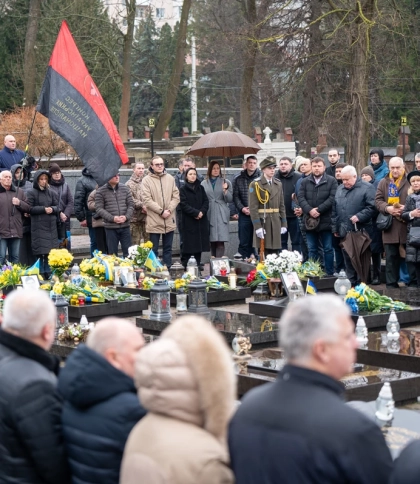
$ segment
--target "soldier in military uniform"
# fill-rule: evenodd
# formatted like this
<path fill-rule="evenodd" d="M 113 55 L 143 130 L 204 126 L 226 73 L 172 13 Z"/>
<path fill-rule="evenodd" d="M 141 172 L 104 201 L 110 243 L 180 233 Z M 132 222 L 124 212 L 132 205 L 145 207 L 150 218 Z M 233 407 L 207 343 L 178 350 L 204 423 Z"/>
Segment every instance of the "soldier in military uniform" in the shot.
<path fill-rule="evenodd" d="M 260 165 L 262 176 L 251 183 L 249 187 L 249 204 L 251 219 L 255 230 L 254 239 L 254 247 L 259 249 L 260 245 L 260 240 L 264 238 L 265 254 L 276 253 L 281 249 L 281 234 L 287 233 L 287 224 L 282 185 L 274 176 L 276 165 L 275 161 L 270 157 L 263 160 Z"/>

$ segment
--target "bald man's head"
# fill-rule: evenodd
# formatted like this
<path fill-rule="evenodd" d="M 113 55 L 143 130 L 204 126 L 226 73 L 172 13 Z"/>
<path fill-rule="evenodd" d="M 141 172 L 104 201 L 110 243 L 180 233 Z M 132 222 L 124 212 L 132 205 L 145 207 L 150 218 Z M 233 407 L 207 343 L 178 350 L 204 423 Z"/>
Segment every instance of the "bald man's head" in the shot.
<path fill-rule="evenodd" d="M 135 358 L 138 352 L 144 345 L 144 339 L 139 330 L 135 324 L 123 319 L 111 317 L 99 321 L 93 330 L 89 333 L 86 344 L 89 348 L 103 356 L 111 365 L 133 378 L 134 374 L 134 366 Z"/>
<path fill-rule="evenodd" d="M 13 151 L 16 147 L 16 141 L 14 136 L 12 135 L 6 135 L 4 139 L 4 143 L 5 147 L 6 147 Z"/>

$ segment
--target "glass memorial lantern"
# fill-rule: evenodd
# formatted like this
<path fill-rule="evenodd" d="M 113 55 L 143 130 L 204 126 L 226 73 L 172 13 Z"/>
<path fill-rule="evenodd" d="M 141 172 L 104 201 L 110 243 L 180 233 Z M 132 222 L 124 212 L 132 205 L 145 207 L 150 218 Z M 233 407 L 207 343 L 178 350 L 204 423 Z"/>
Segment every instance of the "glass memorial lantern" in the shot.
<path fill-rule="evenodd" d="M 351 288 L 351 283 L 346 274 L 344 270 L 341 270 L 334 284 L 334 289 L 337 294 L 342 297 L 345 297 L 347 293 Z"/>
<path fill-rule="evenodd" d="M 189 283 L 188 288 L 188 299 L 189 303 L 188 312 L 201 314 L 206 315 L 210 314 L 207 304 L 207 298 L 206 283 L 199 280 L 194 280 Z"/>
<path fill-rule="evenodd" d="M 54 301 L 56 307 L 57 315 L 55 334 L 55 338 L 57 339 L 58 334 L 61 328 L 68 324 L 69 320 L 68 315 L 68 302 L 61 294 L 57 294 Z"/>
<path fill-rule="evenodd" d="M 400 330 L 400 325 L 394 309 L 392 309 L 386 326 L 387 332 L 389 333 L 391 332 L 392 324 L 394 324 L 397 332 L 401 331 Z"/>
<path fill-rule="evenodd" d="M 172 280 L 181 279 L 184 273 L 184 268 L 181 263 L 177 262 L 175 262 L 170 268 L 170 276 Z"/>
<path fill-rule="evenodd" d="M 157 280 L 153 286 L 150 290 L 150 301 L 151 311 L 150 318 L 165 321 L 171 320 L 170 305 L 170 287 L 166 280 Z"/>
<path fill-rule="evenodd" d="M 183 288 L 182 287 L 176 295 L 176 311 L 177 315 L 179 315 L 186 314 L 187 310 L 187 295 L 185 292 Z"/>
<path fill-rule="evenodd" d="M 234 268 L 232 267 L 228 276 L 229 287 L 232 289 L 236 289 L 237 285 L 237 275 Z"/>
<path fill-rule="evenodd" d="M 268 285 L 266 282 L 262 282 L 258 284 L 256 289 L 253 293 L 255 303 L 256 302 L 265 301 L 270 299 L 270 293 Z"/>
<path fill-rule="evenodd" d="M 199 274 L 197 262 L 194 256 L 191 256 L 187 264 L 187 273 L 198 278 Z"/>

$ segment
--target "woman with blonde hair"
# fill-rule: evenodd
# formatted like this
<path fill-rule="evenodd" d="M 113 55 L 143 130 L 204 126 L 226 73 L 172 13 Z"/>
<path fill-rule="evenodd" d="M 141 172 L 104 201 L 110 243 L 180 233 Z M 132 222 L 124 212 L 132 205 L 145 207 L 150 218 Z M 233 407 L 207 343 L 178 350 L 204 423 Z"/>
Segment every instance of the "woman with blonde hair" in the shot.
<path fill-rule="evenodd" d="M 121 469 L 120 484 L 135 484 L 142 482 L 149 484 L 233 484 L 234 478 L 229 466 L 229 459 L 226 440 L 228 422 L 233 414 L 236 385 L 231 357 L 225 341 L 215 328 L 202 317 L 189 315 L 179 318 L 162 333 L 160 339 L 150 344 L 138 353 L 135 371 L 135 382 L 140 400 L 149 413 L 133 428 L 126 445 Z"/>

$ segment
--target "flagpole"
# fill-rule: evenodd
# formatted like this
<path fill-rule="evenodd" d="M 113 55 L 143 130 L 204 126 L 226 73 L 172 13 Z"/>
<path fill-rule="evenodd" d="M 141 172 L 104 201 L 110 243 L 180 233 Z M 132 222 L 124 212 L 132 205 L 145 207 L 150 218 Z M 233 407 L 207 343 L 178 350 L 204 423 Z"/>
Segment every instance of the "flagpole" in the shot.
<path fill-rule="evenodd" d="M 34 114 L 31 125 L 28 135 L 28 138 L 27 143 L 25 149 L 25 157 L 27 156 L 29 148 L 29 144 L 30 138 L 32 133 L 35 120 L 35 119 L 37 112 L 35 107 L 34 112 Z"/>
<path fill-rule="evenodd" d="M 310 278 L 308 278 L 308 279 L 305 291 L 305 296 L 307 296 L 308 292 L 308 288 L 310 280 Z"/>

